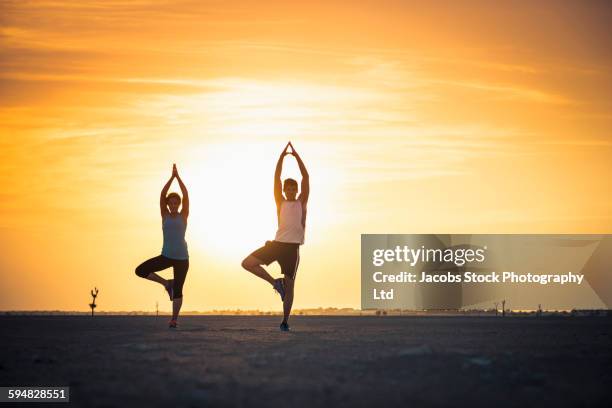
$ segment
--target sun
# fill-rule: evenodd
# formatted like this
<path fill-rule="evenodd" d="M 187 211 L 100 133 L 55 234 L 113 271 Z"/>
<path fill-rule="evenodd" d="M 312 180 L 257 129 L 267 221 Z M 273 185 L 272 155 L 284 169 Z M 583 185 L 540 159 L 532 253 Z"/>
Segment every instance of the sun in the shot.
<path fill-rule="evenodd" d="M 190 213 L 186 239 L 189 244 L 190 251 L 194 251 L 225 260 L 239 261 L 250 252 L 264 244 L 266 240 L 273 240 L 277 226 L 276 208 L 273 195 L 273 180 L 276 163 L 283 145 L 275 141 L 254 143 L 254 142 L 235 141 L 231 142 L 205 143 L 184 153 L 185 164 L 181 166 L 181 171 L 189 181 L 190 203 Z M 311 196 L 308 209 L 309 216 L 308 227 L 313 236 L 324 233 L 324 229 L 335 221 L 335 208 L 330 199 L 331 194 L 324 179 L 334 179 L 336 173 L 330 169 L 326 173 L 326 178 L 313 176 L 320 161 L 309 150 L 307 166 L 312 167 L 311 176 Z M 290 177 L 300 181 L 301 177 L 296 162 L 290 155 L 286 157 L 283 167 L 282 179 Z M 326 197 L 326 203 L 323 207 L 317 201 L 317 197 Z"/>
<path fill-rule="evenodd" d="M 273 237 L 276 227 L 276 213 L 273 195 L 273 174 L 275 163 L 275 150 L 271 150 L 272 146 L 267 146 L 260 143 L 217 143 L 200 147 L 189 153 L 191 157 L 185 166 L 185 172 L 189 174 L 193 187 L 190 191 L 190 214 L 188 232 L 188 240 L 191 249 L 226 258 L 244 256 Z"/>
<path fill-rule="evenodd" d="M 186 239 L 190 250 L 233 260 L 245 255 L 273 238 L 277 227 L 276 209 L 273 197 L 273 174 L 278 157 L 287 140 L 293 140 L 305 161 L 311 175 L 311 196 L 308 208 L 309 219 L 313 216 L 322 227 L 334 222 L 331 182 L 338 179 L 341 170 L 335 168 L 331 156 L 334 144 L 306 139 L 309 134 L 324 135 L 330 130 L 318 123 L 329 116 L 326 109 L 349 95 L 336 89 L 314 84 L 284 83 L 252 81 L 231 81 L 219 84 L 224 90 L 208 94 L 166 97 L 145 109 L 162 111 L 194 139 L 203 140 L 197 145 L 190 145 L 180 153 L 179 169 L 190 189 L 191 207 Z M 294 158 L 288 155 L 283 166 L 283 178 L 290 177 L 300 180 L 301 176 Z M 325 197 L 325 206 L 312 205 L 316 197 Z M 208 117 L 216 118 L 210 123 L 202 120 Z M 318 224 L 309 222 L 309 231 Z M 316 174 L 325 174 L 317 179 Z"/>

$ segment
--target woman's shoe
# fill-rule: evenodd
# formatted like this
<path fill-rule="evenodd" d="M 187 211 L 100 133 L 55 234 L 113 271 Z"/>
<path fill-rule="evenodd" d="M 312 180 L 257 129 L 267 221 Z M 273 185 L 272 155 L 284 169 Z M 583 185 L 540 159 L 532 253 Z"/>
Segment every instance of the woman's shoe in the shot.
<path fill-rule="evenodd" d="M 165 288 L 168 294 L 171 301 L 173 300 L 173 279 L 169 279 L 171 280 L 168 280 L 165 286 Z"/>

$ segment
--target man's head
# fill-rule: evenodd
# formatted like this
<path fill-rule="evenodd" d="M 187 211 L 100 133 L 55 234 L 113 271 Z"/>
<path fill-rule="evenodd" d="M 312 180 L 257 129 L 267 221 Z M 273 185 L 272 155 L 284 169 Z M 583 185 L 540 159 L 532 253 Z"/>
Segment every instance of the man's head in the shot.
<path fill-rule="evenodd" d="M 166 196 L 166 205 L 168 206 L 170 213 L 174 213 L 178 212 L 178 209 L 181 203 L 181 198 L 179 194 L 174 192 L 170 193 Z"/>
<path fill-rule="evenodd" d="M 295 200 L 298 192 L 298 186 L 297 181 L 291 178 L 287 178 L 284 182 L 283 186 L 283 190 L 285 194 L 286 199 L 292 201 L 290 200 Z"/>

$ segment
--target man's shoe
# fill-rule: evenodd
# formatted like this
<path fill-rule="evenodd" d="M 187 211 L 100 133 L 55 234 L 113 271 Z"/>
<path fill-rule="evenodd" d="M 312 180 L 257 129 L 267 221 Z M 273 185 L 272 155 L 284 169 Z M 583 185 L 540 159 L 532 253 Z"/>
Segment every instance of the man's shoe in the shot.
<path fill-rule="evenodd" d="M 280 330 L 286 332 L 290 331 L 289 326 L 287 322 L 282 322 L 280 325 Z"/>
<path fill-rule="evenodd" d="M 273 284 L 274 290 L 276 290 L 278 292 L 281 297 L 281 300 L 284 301 L 285 294 L 284 283 L 282 278 L 281 278 L 274 280 L 274 286 Z"/>

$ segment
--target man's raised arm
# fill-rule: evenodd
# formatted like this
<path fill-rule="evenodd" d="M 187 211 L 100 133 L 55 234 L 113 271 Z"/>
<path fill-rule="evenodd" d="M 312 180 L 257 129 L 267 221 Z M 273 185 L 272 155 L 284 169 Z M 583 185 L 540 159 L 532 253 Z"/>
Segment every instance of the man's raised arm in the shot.
<path fill-rule="evenodd" d="M 283 150 L 277 162 L 274 177 L 274 196 L 277 207 L 279 207 L 283 197 L 282 194 L 282 184 L 281 180 L 282 166 L 284 157 L 287 153 L 287 149 L 289 145 L 289 142 Z"/>
<path fill-rule="evenodd" d="M 293 156 L 295 157 L 299 167 L 301 174 L 302 178 L 301 185 L 301 190 L 300 195 L 298 199 L 304 204 L 306 204 L 308 200 L 309 194 L 309 174 L 301 158 L 291 143 L 289 143 L 290 148 L 291 146 Z"/>

